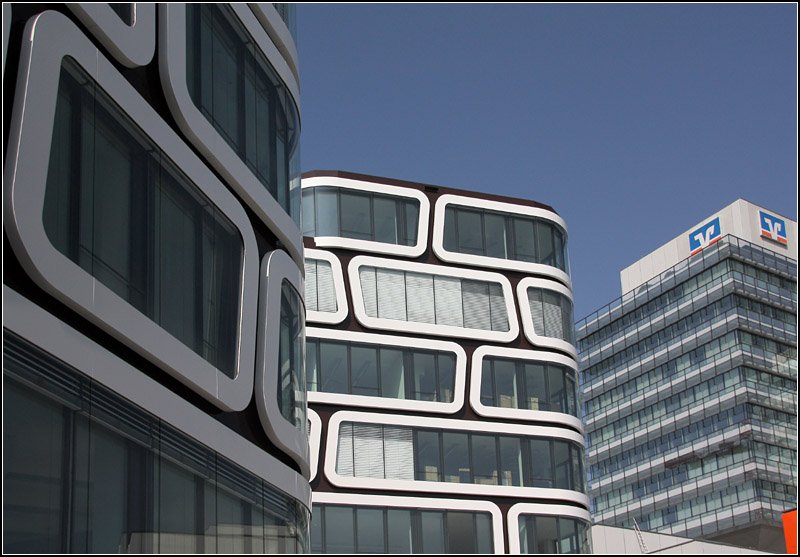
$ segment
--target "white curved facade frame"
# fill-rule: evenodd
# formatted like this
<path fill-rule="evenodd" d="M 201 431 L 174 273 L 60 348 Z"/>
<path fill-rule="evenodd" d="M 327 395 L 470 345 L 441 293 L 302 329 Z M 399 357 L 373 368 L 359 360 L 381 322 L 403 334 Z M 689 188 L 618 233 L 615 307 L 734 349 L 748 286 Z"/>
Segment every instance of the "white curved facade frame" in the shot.
<path fill-rule="evenodd" d="M 257 354 L 255 383 L 256 405 L 261 423 L 270 440 L 280 449 L 287 453 L 300 467 L 304 477 L 310 477 L 309 441 L 305 427 L 298 429 L 283 416 L 278 406 L 280 377 L 280 318 L 283 280 L 287 281 L 302 298 L 303 282 L 301 270 L 285 251 L 275 250 L 263 256 L 261 265 L 260 288 L 258 310 Z"/>
<path fill-rule="evenodd" d="M 319 328 L 307 328 L 306 334 L 307 338 L 379 345 L 401 348 L 416 348 L 454 354 L 456 358 L 455 373 L 454 400 L 448 403 L 431 401 L 411 400 L 372 396 L 309 391 L 307 400 L 311 403 L 333 404 L 337 406 L 371 408 L 383 410 L 395 410 L 449 414 L 455 413 L 463 407 L 467 368 L 467 358 L 464 349 L 457 343 L 433 339 L 403 337 Z"/>
<path fill-rule="evenodd" d="M 294 40 L 286 23 L 271 3 L 248 3 L 249 6 L 285 59 L 297 81 L 299 84 L 298 55 Z"/>
<path fill-rule="evenodd" d="M 334 236 L 315 236 L 314 240 L 317 247 L 338 248 L 403 257 L 419 257 L 427 250 L 427 243 L 430 207 L 430 202 L 428 198 L 423 192 L 413 189 L 332 176 L 328 177 L 323 176 L 303 179 L 301 183 L 302 190 L 325 186 L 415 200 L 420 203 L 417 236 L 417 243 L 413 246 L 407 246 L 387 243 Z"/>
<path fill-rule="evenodd" d="M 534 362 L 552 363 L 565 366 L 575 371 L 577 384 L 578 366 L 574 360 L 563 355 L 545 351 L 537 351 L 485 345 L 479 347 L 473 352 L 470 388 L 470 405 L 479 416 L 516 420 L 524 420 L 542 422 L 549 422 L 555 425 L 564 425 L 583 432 L 582 421 L 577 417 L 559 412 L 487 406 L 481 404 L 482 365 L 485 357 L 497 357 Z"/>
<path fill-rule="evenodd" d="M 339 324 L 345 320 L 348 314 L 348 302 L 345 287 L 344 276 L 341 262 L 338 257 L 329 252 L 315 249 L 305 248 L 304 253 L 305 260 L 321 260 L 327 262 L 331 265 L 337 308 L 336 312 L 326 312 L 311 310 L 307 310 L 306 317 L 307 322 L 319 323 L 331 325 Z"/>
<path fill-rule="evenodd" d="M 481 422 L 419 416 L 380 414 L 361 412 L 339 411 L 331 417 L 328 427 L 324 471 L 326 478 L 334 485 L 341 488 L 398 491 L 422 492 L 436 494 L 476 495 L 486 497 L 511 497 L 569 501 L 589 508 L 589 497 L 582 492 L 555 488 L 543 488 L 406 480 L 341 476 L 336 471 L 340 424 L 347 422 L 459 431 L 487 433 L 501 435 L 533 436 L 573 442 L 584 447 L 584 437 L 576 432 L 560 428 L 491 422 Z"/>
<path fill-rule="evenodd" d="M 539 288 L 549 290 L 564 295 L 572 303 L 573 299 L 571 290 L 562 284 L 551 280 L 529 277 L 521 279 L 517 286 L 517 293 L 524 333 L 528 340 L 536 346 L 560 350 L 567 353 L 577 361 L 577 351 L 574 345 L 562 339 L 538 335 L 534 328 L 527 292 L 528 288 Z"/>
<path fill-rule="evenodd" d="M 427 335 L 466 338 L 492 342 L 510 342 L 518 337 L 519 328 L 512 289 L 508 278 L 498 273 L 389 259 L 366 256 L 356 256 L 349 263 L 348 270 L 354 313 L 357 320 L 363 326 L 374 329 L 412 333 L 418 335 Z M 451 277 L 495 283 L 502 287 L 509 327 L 509 331 L 496 331 L 476 329 L 440 324 L 434 324 L 367 316 L 359 273 L 359 269 L 363 266 L 414 272 L 437 276 Z"/>
<path fill-rule="evenodd" d="M 549 210 L 478 198 L 448 194 L 439 197 L 436 201 L 434 213 L 432 244 L 433 251 L 441 260 L 446 262 L 515 271 L 552 277 L 571 288 L 571 280 L 569 275 L 556 267 L 539 263 L 535 263 L 478 255 L 447 251 L 444 246 L 445 209 L 450 205 L 487 210 L 513 215 L 532 217 L 548 221 L 560 227 L 567 234 L 566 222 L 557 214 Z"/>
<path fill-rule="evenodd" d="M 521 546 L 519 535 L 519 518 L 523 515 L 536 515 L 559 516 L 581 520 L 587 522 L 587 530 L 591 523 L 591 518 L 588 511 L 571 506 L 550 504 L 521 503 L 517 503 L 510 508 L 507 516 L 508 530 L 509 550 L 510 554 L 520 554 Z M 312 496 L 312 503 L 316 497 Z"/>
<path fill-rule="evenodd" d="M 156 5 L 151 3 L 131 3 L 132 24 L 128 25 L 112 9 L 108 3 L 68 3 L 66 4 L 83 24 L 87 26 L 104 47 L 123 65 L 131 68 L 148 65 L 153 58 L 156 46 Z"/>
<path fill-rule="evenodd" d="M 186 6 L 180 2 L 159 5 L 159 69 L 162 85 L 169 108 L 182 132 L 213 167 L 217 170 L 244 201 L 278 238 L 295 261 L 302 265 L 303 255 L 302 237 L 299 227 L 279 203 L 262 185 L 253 173 L 192 101 L 187 85 Z M 275 46 L 251 9 L 245 5 L 230 4 L 231 9 L 276 71 L 279 77 L 287 87 L 299 111 L 299 86 L 282 55 Z"/>
<path fill-rule="evenodd" d="M 40 287 L 153 363 L 208 401 L 226 412 L 246 409 L 252 395 L 255 357 L 256 305 L 258 282 L 258 253 L 255 236 L 245 211 L 234 197 L 67 16 L 48 10 L 31 19 L 25 30 L 4 170 L 4 224 L 11 244 L 24 269 Z M 242 238 L 242 279 L 237 326 L 237 352 L 235 378 L 230 378 L 147 317 L 56 249 L 47 237 L 42 219 L 50 151 L 62 60 L 70 56 L 117 105 L 183 172 L 186 176 L 235 226 Z"/>
<path fill-rule="evenodd" d="M 38 346 L 48 353 L 136 405 L 154 416 L 259 477 L 311 509 L 311 490 L 307 481 L 298 473 L 261 448 L 232 431 L 225 425 L 116 355 L 10 288 L 3 286 L 4 315 L 3 326 Z"/>
<path fill-rule="evenodd" d="M 313 481 L 317 475 L 321 444 L 322 426 L 320 417 L 315 411 L 309 408 L 308 411 L 308 421 L 310 422 L 309 441 L 310 463 L 310 474 L 309 481 Z"/>
<path fill-rule="evenodd" d="M 421 509 L 430 510 L 480 512 L 490 513 L 492 520 L 493 545 L 495 554 L 504 554 L 504 534 L 502 514 L 498 506 L 492 502 L 472 500 L 412 497 L 330 492 L 313 492 L 312 497 L 312 504 L 319 504 L 382 507 L 386 507 L 394 509 Z"/>

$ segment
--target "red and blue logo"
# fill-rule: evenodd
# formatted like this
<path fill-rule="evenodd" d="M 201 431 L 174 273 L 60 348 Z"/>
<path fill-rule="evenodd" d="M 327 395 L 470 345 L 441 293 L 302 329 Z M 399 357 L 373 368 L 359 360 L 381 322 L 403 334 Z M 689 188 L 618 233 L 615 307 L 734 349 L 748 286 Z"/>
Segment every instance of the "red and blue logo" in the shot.
<path fill-rule="evenodd" d="M 787 233 L 786 228 L 786 224 L 784 220 L 759 210 L 759 215 L 761 236 L 784 245 L 788 245 Z"/>
<path fill-rule="evenodd" d="M 719 216 L 689 234 L 689 239 L 690 255 L 693 255 L 714 244 L 720 240 L 722 235 Z"/>

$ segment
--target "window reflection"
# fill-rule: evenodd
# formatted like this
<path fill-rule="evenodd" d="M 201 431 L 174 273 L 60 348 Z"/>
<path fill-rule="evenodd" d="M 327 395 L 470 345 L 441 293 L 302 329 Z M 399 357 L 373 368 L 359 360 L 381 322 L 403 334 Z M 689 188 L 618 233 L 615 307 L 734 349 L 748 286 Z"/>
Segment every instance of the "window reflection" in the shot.
<path fill-rule="evenodd" d="M 575 372 L 565 366 L 547 363 L 535 363 L 528 360 L 517 360 L 487 357 L 483 359 L 481 380 L 482 404 L 487 406 L 558 412 L 577 416 Z"/>

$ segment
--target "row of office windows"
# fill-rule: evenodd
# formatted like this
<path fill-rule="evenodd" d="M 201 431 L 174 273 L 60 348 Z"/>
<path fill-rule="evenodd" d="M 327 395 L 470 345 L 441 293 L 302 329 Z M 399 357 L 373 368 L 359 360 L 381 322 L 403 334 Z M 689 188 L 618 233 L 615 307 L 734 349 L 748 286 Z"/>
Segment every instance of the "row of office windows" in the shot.
<path fill-rule="evenodd" d="M 796 453 L 791 449 L 754 441 L 747 441 L 727 450 L 703 456 L 697 456 L 692 460 L 667 469 L 651 476 L 621 487 L 594 496 L 595 511 L 602 512 L 607 509 L 626 504 L 677 486 L 686 485 L 686 482 L 710 475 L 717 483 L 730 471 L 736 472 L 735 478 L 740 476 L 742 463 L 768 463 L 786 470 L 796 469 L 797 464 Z M 690 487 L 695 488 L 693 483 Z"/>
<path fill-rule="evenodd" d="M 453 401 L 455 381 L 455 356 L 451 353 L 373 344 L 331 341 L 309 338 L 306 342 L 306 358 L 308 373 L 308 390 L 313 391 L 385 397 L 399 399 L 449 402 Z"/>
<path fill-rule="evenodd" d="M 299 203 L 298 163 L 299 117 L 294 101 L 272 66 L 230 8 L 216 4 L 187 4 L 186 47 L 187 56 L 186 67 L 187 85 L 192 100 L 205 117 L 286 212 L 297 222 L 301 218 L 297 209 Z"/>
<path fill-rule="evenodd" d="M 281 290 L 280 325 L 278 354 L 279 370 L 277 397 L 279 410 L 283 416 L 298 429 L 303 430 L 307 423 L 306 379 L 305 344 L 305 311 L 301 297 L 290 283 L 284 279 Z"/>
<path fill-rule="evenodd" d="M 314 504 L 311 526 L 311 553 L 353 554 L 358 553 L 385 554 L 399 553 L 460 554 L 494 553 L 491 513 L 447 510 L 416 509 L 320 504 Z"/>
<path fill-rule="evenodd" d="M 577 401 L 575 372 L 565 366 L 549 363 L 488 357 L 483 359 L 481 386 L 481 403 L 486 406 L 548 411 L 566 413 L 577 417 Z"/>
<path fill-rule="evenodd" d="M 172 162 L 116 106 L 110 98 L 76 65 L 65 60 L 61 72 L 46 187 L 43 220 L 47 236 L 55 248 L 229 377 L 235 376 L 239 301 L 244 243 L 234 226 Z"/>
<path fill-rule="evenodd" d="M 640 432 L 650 426 L 694 405 L 702 403 L 708 403 L 718 400 L 727 394 L 745 386 L 742 380 L 743 368 L 738 367 L 714 376 L 707 380 L 657 402 L 652 401 L 644 408 L 633 413 L 622 416 L 616 420 L 592 431 L 588 436 L 591 445 L 595 446 L 610 440 L 615 440 L 635 431 Z M 692 408 L 699 413 L 703 411 Z"/>
<path fill-rule="evenodd" d="M 428 429 L 354 423 L 344 423 L 340 426 L 336 471 L 338 475 L 368 478 L 551 488 L 584 491 L 582 457 L 583 449 L 574 442 L 542 438 Z"/>
<path fill-rule="evenodd" d="M 444 233 L 443 246 L 447 251 L 550 265 L 568 273 L 568 260 L 566 244 L 566 235 L 560 227 L 546 220 L 460 206 L 448 205 L 445 211 Z"/>
<path fill-rule="evenodd" d="M 632 465 L 640 465 L 644 462 L 648 462 L 668 452 L 689 445 L 694 442 L 725 431 L 729 428 L 738 428 L 747 420 L 754 424 L 761 422 L 766 429 L 796 427 L 796 415 L 747 403 L 743 403 L 670 432 L 662 434 L 657 438 L 610 457 L 601 459 L 591 465 L 591 477 L 595 481 L 619 471 L 628 469 Z"/>
<path fill-rule="evenodd" d="M 505 332 L 509 330 L 509 317 L 504 294 L 501 285 L 496 283 L 397 270 L 362 266 L 358 272 L 363 294 L 365 311 L 369 317 L 461 327 L 480 330 Z"/>
<path fill-rule="evenodd" d="M 752 354 L 758 354 L 771 366 L 768 372 L 780 374 L 789 374 L 796 373 L 796 348 L 791 346 L 740 330 L 734 330 L 693 350 L 654 368 L 599 395 L 594 396 L 585 403 L 587 421 L 591 420 L 594 416 L 607 410 L 612 403 L 619 404 L 650 389 L 654 389 L 675 380 L 680 372 L 687 373 L 692 370 L 697 370 L 712 362 L 719 362 L 740 351 Z M 720 363 L 715 363 L 715 369 L 720 369 Z"/>
<path fill-rule="evenodd" d="M 214 452 L 9 332 L 4 330 L 3 446 L 4 456 L 3 549 L 15 553 L 101 553 L 304 552 L 307 548 L 308 511 L 298 502 Z"/>
<path fill-rule="evenodd" d="M 734 295 L 728 295 L 721 299 L 700 308 L 690 315 L 654 333 L 642 340 L 630 345 L 625 348 L 614 351 L 613 355 L 593 365 L 587 369 L 587 378 L 592 378 L 605 375 L 611 370 L 619 366 L 629 366 L 630 362 L 643 359 L 646 354 L 653 353 L 668 344 L 693 334 L 702 326 L 706 326 L 713 320 L 732 315 L 737 315 L 741 297 Z"/>
<path fill-rule="evenodd" d="M 326 186 L 304 189 L 302 196 L 302 233 L 307 236 L 331 236 L 379 242 L 397 245 L 412 246 L 417 243 L 419 220 L 420 204 L 418 200 L 407 198 Z"/>

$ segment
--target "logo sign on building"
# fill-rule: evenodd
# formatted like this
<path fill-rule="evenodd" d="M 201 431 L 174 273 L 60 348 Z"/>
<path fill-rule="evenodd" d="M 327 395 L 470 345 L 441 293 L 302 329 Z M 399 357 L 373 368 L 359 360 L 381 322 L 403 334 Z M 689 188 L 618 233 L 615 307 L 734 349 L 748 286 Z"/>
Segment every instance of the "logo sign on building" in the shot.
<path fill-rule="evenodd" d="M 721 227 L 719 217 L 715 218 L 689 234 L 690 255 L 693 255 L 714 244 L 721 239 Z"/>
<path fill-rule="evenodd" d="M 786 224 L 784 220 L 759 210 L 759 215 L 761 236 L 784 245 L 788 245 L 787 233 L 786 228 Z"/>

